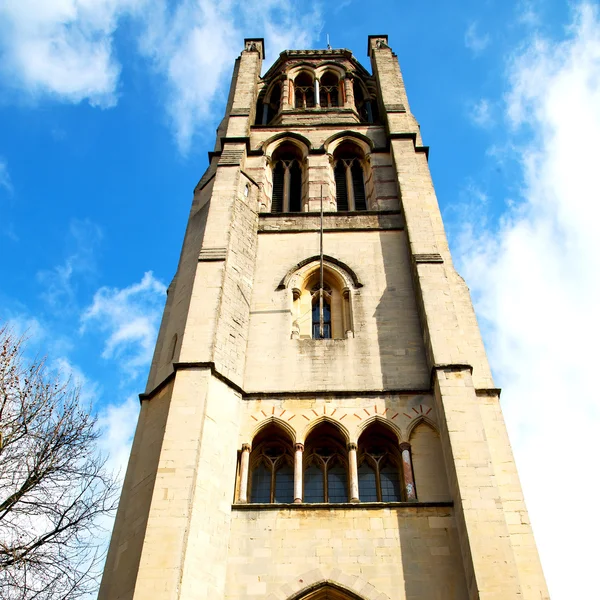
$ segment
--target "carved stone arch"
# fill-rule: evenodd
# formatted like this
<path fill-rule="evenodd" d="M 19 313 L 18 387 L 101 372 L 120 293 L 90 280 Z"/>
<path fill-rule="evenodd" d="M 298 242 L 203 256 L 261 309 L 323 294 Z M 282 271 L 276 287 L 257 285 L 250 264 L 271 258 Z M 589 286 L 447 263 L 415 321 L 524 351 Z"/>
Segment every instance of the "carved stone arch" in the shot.
<path fill-rule="evenodd" d="M 374 147 L 373 141 L 365 135 L 354 131 L 346 130 L 337 133 L 329 137 L 323 144 L 323 148 L 327 154 L 333 155 L 337 147 L 342 143 L 346 141 L 355 143 L 362 151 L 366 159 L 369 156 Z"/>
<path fill-rule="evenodd" d="M 315 70 L 315 78 L 319 79 L 327 72 L 333 72 L 337 75 L 340 80 L 346 76 L 346 70 L 343 66 L 339 64 L 334 62 L 329 61 L 320 64 Z"/>
<path fill-rule="evenodd" d="M 360 423 L 356 431 L 356 444 L 361 436 L 369 426 L 375 423 L 378 423 L 390 430 L 390 431 L 397 439 L 399 445 L 404 441 L 401 429 L 394 423 L 380 415 L 374 415 Z"/>
<path fill-rule="evenodd" d="M 406 433 L 406 439 L 410 444 L 410 439 L 413 432 L 416 427 L 423 423 L 430 427 L 439 437 L 440 433 L 436 423 L 428 417 L 424 415 L 420 415 L 410 422 L 407 428 Z"/>
<path fill-rule="evenodd" d="M 356 274 L 347 264 L 329 255 L 324 255 L 324 262 L 328 267 L 342 278 L 348 287 L 353 287 L 356 289 L 363 287 Z M 277 288 L 279 290 L 285 289 L 293 286 L 295 282 L 295 276 L 305 276 L 310 269 L 303 269 L 308 265 L 315 263 L 319 264 L 321 258 L 317 255 L 315 255 L 303 260 L 292 267 L 281 280 Z"/>
<path fill-rule="evenodd" d="M 338 430 L 344 439 L 345 444 L 350 443 L 350 434 L 347 428 L 343 424 L 329 416 L 322 415 L 308 424 L 298 441 L 304 444 L 311 433 L 324 422 L 330 424 Z"/>
<path fill-rule="evenodd" d="M 315 76 L 315 69 L 313 63 L 305 62 L 301 62 L 293 65 L 286 73 L 288 79 L 295 80 L 297 76 L 302 73 L 306 73 L 310 75 L 314 82 Z"/>
<path fill-rule="evenodd" d="M 272 156 L 278 147 L 287 142 L 291 143 L 301 151 L 303 159 L 305 161 L 312 146 L 310 140 L 300 134 L 292 132 L 286 132 L 277 134 L 264 141 L 261 145 L 262 150 L 269 161 L 272 160 Z"/>
<path fill-rule="evenodd" d="M 261 432 L 261 431 L 270 426 L 274 426 L 280 428 L 284 434 L 286 434 L 289 438 L 290 443 L 293 444 L 297 442 L 297 433 L 291 425 L 285 421 L 275 416 L 270 416 L 259 423 L 252 432 L 251 436 L 251 447 L 256 438 Z"/>
<path fill-rule="evenodd" d="M 345 598 L 340 593 L 345 595 L 346 600 L 390 600 L 389 596 L 379 590 L 368 581 L 359 575 L 349 575 L 336 568 L 322 567 L 318 569 L 313 569 L 297 576 L 291 581 L 287 582 L 274 592 L 268 596 L 266 600 L 316 600 L 317 596 L 310 596 L 319 590 L 328 591 L 336 591 L 339 598 Z"/>

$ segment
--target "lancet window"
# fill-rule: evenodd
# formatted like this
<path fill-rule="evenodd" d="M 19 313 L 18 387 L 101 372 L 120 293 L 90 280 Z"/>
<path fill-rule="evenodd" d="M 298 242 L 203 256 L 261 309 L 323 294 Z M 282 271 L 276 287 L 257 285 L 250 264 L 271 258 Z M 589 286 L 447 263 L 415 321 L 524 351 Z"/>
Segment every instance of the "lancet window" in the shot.
<path fill-rule="evenodd" d="M 376 123 L 378 120 L 378 112 L 377 103 L 371 96 L 361 80 L 356 76 L 353 81 L 353 90 L 355 106 L 361 122 L 368 123 Z"/>
<path fill-rule="evenodd" d="M 309 436 L 305 445 L 304 458 L 304 502 L 309 503 L 328 502 L 332 503 L 348 501 L 348 470 L 345 445 L 339 431 L 332 425 L 328 423 L 322 423 Z"/>
<path fill-rule="evenodd" d="M 322 322 L 321 318 L 320 279 L 320 267 L 319 263 L 314 263 L 301 278 L 297 276 L 296 281 L 298 287 L 293 287 L 293 314 L 292 337 L 304 339 L 311 338 L 316 340 L 323 339 L 342 339 L 354 336 L 351 301 L 351 293 L 341 275 L 332 269 L 329 264 L 324 264 L 323 283 Z"/>
<path fill-rule="evenodd" d="M 337 211 L 362 211 L 367 210 L 367 200 L 365 184 L 364 167 L 364 158 L 358 147 L 351 143 L 344 143 L 338 147 L 334 153 L 334 175 L 336 194 Z"/>
<path fill-rule="evenodd" d="M 313 108 L 315 105 L 315 94 L 313 77 L 307 72 L 301 72 L 294 80 L 293 84 L 294 88 L 294 92 L 295 108 L 300 109 Z"/>
<path fill-rule="evenodd" d="M 284 144 L 276 150 L 273 156 L 273 186 L 271 208 L 271 212 L 279 213 L 282 212 L 300 212 L 302 209 L 302 197 L 303 193 L 302 184 L 302 156 L 299 150 L 291 144 Z"/>
<path fill-rule="evenodd" d="M 342 106 L 341 97 L 340 82 L 338 76 L 331 72 L 326 72 L 321 78 L 319 84 L 319 98 L 320 106 L 324 108 L 332 108 Z"/>
<path fill-rule="evenodd" d="M 291 442 L 275 427 L 269 427 L 256 438 L 250 461 L 251 478 L 250 483 L 250 502 L 255 503 L 284 503 L 293 502 L 294 488 L 294 467 L 292 447 Z"/>
<path fill-rule="evenodd" d="M 359 440 L 358 475 L 359 497 L 362 502 L 395 502 L 402 501 L 401 457 L 398 447 L 398 442 L 387 428 L 376 423 L 368 428 L 361 436 Z"/>
<path fill-rule="evenodd" d="M 262 98 L 260 98 L 257 104 L 256 120 L 255 121 L 256 124 L 265 125 L 270 124 L 279 112 L 281 103 L 281 81 L 276 81 Z"/>

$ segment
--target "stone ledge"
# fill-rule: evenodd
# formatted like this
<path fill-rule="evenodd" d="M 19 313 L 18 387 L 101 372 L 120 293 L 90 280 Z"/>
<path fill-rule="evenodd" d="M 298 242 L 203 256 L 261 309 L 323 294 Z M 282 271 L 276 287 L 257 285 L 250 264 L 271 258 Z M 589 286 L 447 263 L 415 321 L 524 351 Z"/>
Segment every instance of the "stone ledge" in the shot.
<path fill-rule="evenodd" d="M 329 509 L 358 510 L 362 509 L 373 510 L 389 508 L 401 508 L 405 509 L 424 508 L 452 508 L 454 505 L 452 501 L 436 502 L 384 502 L 342 503 L 258 503 L 232 504 L 232 510 L 285 510 L 289 509 L 294 510 L 318 510 Z"/>

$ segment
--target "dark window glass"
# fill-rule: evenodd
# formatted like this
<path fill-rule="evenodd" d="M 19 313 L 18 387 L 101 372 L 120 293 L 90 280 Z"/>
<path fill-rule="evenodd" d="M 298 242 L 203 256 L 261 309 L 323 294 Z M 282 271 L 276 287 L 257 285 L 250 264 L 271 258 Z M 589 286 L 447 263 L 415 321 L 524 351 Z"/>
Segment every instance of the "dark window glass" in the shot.
<path fill-rule="evenodd" d="M 289 464 L 285 464 L 275 472 L 275 495 L 274 502 L 279 503 L 289 503 L 294 501 L 293 492 L 294 476 L 293 469 Z"/>
<path fill-rule="evenodd" d="M 348 193 L 346 175 L 346 169 L 342 160 L 339 160 L 335 168 L 334 173 L 336 188 L 336 193 L 337 211 L 348 211 Z"/>
<path fill-rule="evenodd" d="M 311 465 L 305 470 L 304 477 L 304 502 L 309 503 L 324 502 L 324 494 L 323 473 L 322 469 L 315 465 Z"/>
<path fill-rule="evenodd" d="M 290 196 L 289 200 L 290 206 L 289 208 L 290 212 L 301 212 L 302 194 L 302 174 L 301 169 L 297 161 L 294 161 L 290 168 Z"/>
<path fill-rule="evenodd" d="M 388 465 L 380 469 L 381 493 L 383 502 L 392 502 L 401 501 L 401 495 L 398 470 L 394 466 Z"/>
<path fill-rule="evenodd" d="M 270 503 L 271 501 L 270 495 L 271 487 L 271 470 L 266 468 L 266 467 L 262 462 L 253 470 L 251 501 L 253 503 Z"/>
<path fill-rule="evenodd" d="M 364 502 L 374 502 L 378 501 L 375 470 L 366 461 L 358 468 L 359 496 L 360 500 Z"/>
<path fill-rule="evenodd" d="M 365 188 L 362 168 L 359 162 L 355 160 L 352 165 L 351 170 L 355 206 L 355 210 L 367 210 Z"/>
<path fill-rule="evenodd" d="M 312 312 L 313 334 L 313 339 L 331 339 L 331 314 L 330 307 L 326 300 L 323 300 L 323 336 L 320 335 L 320 304 L 318 298 L 314 303 Z"/>
<path fill-rule="evenodd" d="M 273 213 L 281 213 L 283 210 L 284 186 L 284 175 L 285 171 L 282 163 L 278 162 L 273 172 L 273 189 L 271 211 Z"/>
<path fill-rule="evenodd" d="M 346 469 L 339 465 L 337 465 L 332 468 L 328 469 L 327 473 L 328 479 L 328 502 L 347 502 L 348 500 L 346 477 Z"/>

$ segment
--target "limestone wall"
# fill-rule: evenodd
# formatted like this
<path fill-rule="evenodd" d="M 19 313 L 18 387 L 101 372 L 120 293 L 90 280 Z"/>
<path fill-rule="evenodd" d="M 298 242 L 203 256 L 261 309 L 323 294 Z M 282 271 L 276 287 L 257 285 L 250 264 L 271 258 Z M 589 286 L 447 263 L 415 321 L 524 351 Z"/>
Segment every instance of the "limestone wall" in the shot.
<path fill-rule="evenodd" d="M 430 600 L 464 600 L 468 598 L 461 562 L 452 510 L 448 508 L 417 508 L 413 507 L 366 509 L 360 508 L 251 510 L 247 507 L 232 511 L 230 548 L 225 599 L 230 600 L 244 600 L 252 598 L 283 600 L 316 581 L 331 580 L 353 590 L 366 600 L 415 600 L 419 598 Z"/>

